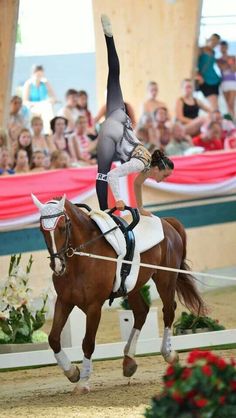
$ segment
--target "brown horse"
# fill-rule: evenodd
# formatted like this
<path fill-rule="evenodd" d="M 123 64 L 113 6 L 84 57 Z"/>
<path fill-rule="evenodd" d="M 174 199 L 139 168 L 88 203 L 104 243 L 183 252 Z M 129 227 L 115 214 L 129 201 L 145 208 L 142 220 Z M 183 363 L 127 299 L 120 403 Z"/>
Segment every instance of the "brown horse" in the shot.
<path fill-rule="evenodd" d="M 95 347 L 95 339 L 101 315 L 101 310 L 104 303 L 109 297 L 112 292 L 117 263 L 73 255 L 72 248 L 78 248 L 85 243 L 90 242 L 86 248 L 88 252 L 102 256 L 117 257 L 113 249 L 103 236 L 98 241 L 94 240 L 102 233 L 85 212 L 64 198 L 60 200 L 56 199 L 45 204 L 40 203 L 36 197 L 32 196 L 35 204 L 39 208 L 41 215 L 41 228 L 51 259 L 50 266 L 53 271 L 53 281 L 57 295 L 52 328 L 49 337 L 49 343 L 56 357 L 58 364 L 71 382 L 79 382 L 79 387 L 82 392 L 89 391 L 88 381 L 92 370 L 92 362 L 91 358 Z M 195 286 L 194 279 L 189 273 L 185 262 L 186 252 L 186 236 L 184 228 L 180 222 L 173 218 L 162 219 L 164 234 L 164 240 L 149 250 L 141 254 L 141 262 L 156 265 L 186 270 L 186 274 L 141 267 L 136 286 L 128 295 L 128 301 L 134 316 L 134 326 L 124 350 L 123 371 L 124 376 L 132 376 L 136 370 L 137 365 L 134 359 L 137 340 L 141 329 L 145 322 L 149 310 L 138 290 L 152 277 L 163 304 L 164 331 L 161 352 L 167 362 L 171 363 L 177 360 L 178 356 L 176 352 L 171 349 L 171 328 L 174 318 L 176 305 L 175 296 L 176 291 L 181 302 L 192 311 L 198 314 L 204 312 L 204 304 Z M 61 348 L 60 339 L 61 332 L 74 306 L 78 306 L 86 315 L 86 331 L 82 346 L 84 356 L 81 374 L 77 367 L 71 363 L 65 353 Z"/>

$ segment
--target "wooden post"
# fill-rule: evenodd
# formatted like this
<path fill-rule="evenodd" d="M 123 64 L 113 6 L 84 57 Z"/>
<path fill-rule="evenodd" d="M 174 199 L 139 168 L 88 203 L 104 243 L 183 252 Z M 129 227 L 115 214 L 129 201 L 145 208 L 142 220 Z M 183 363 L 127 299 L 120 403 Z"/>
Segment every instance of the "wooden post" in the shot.
<path fill-rule="evenodd" d="M 7 124 L 7 116 L 11 92 L 12 77 L 13 73 L 15 48 L 16 32 L 18 15 L 19 5 L 19 0 L 0 0 L 0 61 L 1 65 L 0 88 L 0 126 L 5 128 Z"/>
<path fill-rule="evenodd" d="M 180 94 L 180 85 L 182 78 L 191 77 L 193 71 L 195 54 L 199 30 L 202 0 L 176 0 L 171 2 L 166 0 L 93 0 L 96 48 L 97 74 L 97 90 L 99 107 L 104 103 L 104 92 L 106 88 L 107 62 L 104 39 L 100 21 L 100 13 L 105 13 L 111 18 L 115 40 L 121 64 L 121 82 L 124 99 L 133 105 L 138 117 L 140 113 L 140 105 L 145 99 L 147 83 L 151 80 L 157 81 L 159 85 L 159 98 L 164 101 L 172 113 L 177 98 Z"/>

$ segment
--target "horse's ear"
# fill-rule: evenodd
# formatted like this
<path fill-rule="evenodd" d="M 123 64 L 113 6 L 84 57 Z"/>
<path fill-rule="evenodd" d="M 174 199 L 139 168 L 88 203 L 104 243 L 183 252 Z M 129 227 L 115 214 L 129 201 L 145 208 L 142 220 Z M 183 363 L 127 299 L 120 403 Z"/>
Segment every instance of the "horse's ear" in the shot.
<path fill-rule="evenodd" d="M 37 208 L 41 211 L 43 209 L 44 205 L 44 204 L 41 203 L 34 194 L 31 193 L 31 196 L 33 201 Z"/>
<path fill-rule="evenodd" d="M 66 196 L 65 193 L 61 199 L 58 204 L 58 208 L 62 211 L 64 210 L 65 200 L 66 200 Z"/>

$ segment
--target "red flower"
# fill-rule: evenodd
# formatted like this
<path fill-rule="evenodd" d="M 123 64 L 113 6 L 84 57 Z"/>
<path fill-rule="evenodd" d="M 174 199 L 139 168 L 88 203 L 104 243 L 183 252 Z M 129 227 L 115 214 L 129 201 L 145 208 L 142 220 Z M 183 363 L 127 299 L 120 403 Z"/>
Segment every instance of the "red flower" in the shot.
<path fill-rule="evenodd" d="M 217 361 L 217 363 L 216 363 L 218 367 L 218 368 L 222 370 L 226 368 L 227 364 L 223 358 L 218 358 Z"/>
<path fill-rule="evenodd" d="M 175 371 L 173 367 L 174 366 L 169 366 L 166 371 L 166 374 L 164 375 L 168 376 L 173 375 Z"/>
<path fill-rule="evenodd" d="M 175 382 L 175 380 L 170 380 L 165 382 L 165 386 L 168 387 L 168 388 L 173 386 Z"/>
<path fill-rule="evenodd" d="M 219 402 L 221 405 L 225 404 L 225 402 L 226 396 L 220 396 L 219 401 Z"/>
<path fill-rule="evenodd" d="M 187 399 L 193 398 L 197 393 L 197 391 L 193 389 L 194 390 L 189 391 L 186 395 Z"/>
<path fill-rule="evenodd" d="M 204 398 L 200 398 L 202 399 L 198 399 L 194 401 L 195 405 L 200 408 L 201 408 L 205 407 L 208 403 L 208 400 Z"/>
<path fill-rule="evenodd" d="M 236 381 L 234 380 L 230 382 L 230 386 L 233 391 L 236 391 Z"/>
<path fill-rule="evenodd" d="M 181 378 L 182 377 L 184 379 L 188 379 L 192 374 L 192 369 L 188 367 L 184 368 Z"/>
<path fill-rule="evenodd" d="M 234 358 L 231 358 L 230 364 L 233 366 L 236 366 L 236 360 L 235 362 Z"/>
<path fill-rule="evenodd" d="M 207 358 L 210 353 L 207 351 L 193 350 L 189 355 L 188 359 L 188 363 L 190 363 L 190 364 L 195 362 L 196 361 L 200 359 L 207 359 Z"/>
<path fill-rule="evenodd" d="M 209 376 L 213 375 L 212 374 L 212 370 L 211 366 L 210 366 L 206 364 L 207 365 L 202 366 L 201 369 L 204 375 Z"/>
<path fill-rule="evenodd" d="M 181 394 L 177 391 L 175 391 L 174 393 L 173 391 L 172 397 L 177 403 L 181 404 L 183 402 L 183 398 Z"/>

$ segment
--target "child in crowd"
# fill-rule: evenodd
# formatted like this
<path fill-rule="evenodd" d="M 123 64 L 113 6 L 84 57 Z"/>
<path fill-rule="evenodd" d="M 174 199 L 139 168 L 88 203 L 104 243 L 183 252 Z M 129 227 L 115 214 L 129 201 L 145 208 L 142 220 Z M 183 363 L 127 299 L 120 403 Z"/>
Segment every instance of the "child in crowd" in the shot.
<path fill-rule="evenodd" d="M 94 135 L 96 134 L 94 125 L 94 121 L 91 113 L 89 109 L 88 108 L 88 95 L 86 91 L 82 90 L 78 91 L 78 100 L 77 107 L 80 113 L 80 115 L 85 116 L 87 119 L 87 129 L 88 133 Z"/>
<path fill-rule="evenodd" d="M 206 151 L 211 151 L 222 150 L 223 148 L 223 134 L 221 126 L 218 122 L 211 122 L 209 125 L 205 134 L 200 134 L 199 136 L 195 137 L 194 137 L 192 141 L 195 146 L 199 146 L 203 147 Z"/>
<path fill-rule="evenodd" d="M 10 153 L 7 147 L 4 146 L 0 148 L 0 175 L 4 175 L 13 174 L 15 173 L 13 169 L 12 168 L 12 162 Z"/>
<path fill-rule="evenodd" d="M 94 154 L 97 144 L 97 140 L 91 141 L 89 137 L 88 138 L 88 134 L 87 130 L 88 126 L 87 118 L 84 116 L 79 116 L 75 124 L 75 132 L 71 137 L 71 141 L 74 149 L 74 153 L 76 158 L 76 161 L 81 161 L 91 165 L 96 163 L 96 158 L 93 157 L 93 152 Z"/>
<path fill-rule="evenodd" d="M 43 133 L 43 121 L 41 117 L 39 116 L 34 116 L 31 121 L 31 126 L 33 134 L 32 137 L 32 143 L 33 151 L 37 150 L 41 150 L 45 155 L 49 155 L 49 150 L 46 138 L 44 134 Z"/>
<path fill-rule="evenodd" d="M 27 152 L 25 149 L 20 149 L 17 151 L 16 158 L 16 163 L 14 169 L 14 170 L 16 174 L 21 174 L 28 173 L 29 171 L 29 160 Z"/>
<path fill-rule="evenodd" d="M 169 127 L 168 126 L 168 113 L 167 108 L 163 107 L 159 107 L 154 113 L 154 126 L 150 131 L 150 143 L 154 145 L 157 149 L 165 150 L 165 148 L 169 142 L 171 137 L 171 132 Z"/>
<path fill-rule="evenodd" d="M 58 150 L 51 153 L 51 163 L 50 168 L 53 169 L 60 169 L 69 168 L 70 164 L 70 160 L 67 152 L 66 152 L 62 150 Z"/>
<path fill-rule="evenodd" d="M 31 171 L 36 172 L 46 171 L 45 170 L 45 165 L 44 160 L 45 162 L 45 156 L 44 152 L 40 150 L 37 150 L 33 152 L 32 158 Z"/>
<path fill-rule="evenodd" d="M 78 103 L 78 91 L 74 89 L 69 89 L 66 93 L 66 102 L 65 106 L 58 111 L 58 116 L 61 116 L 67 119 L 68 122 L 66 131 L 68 132 L 66 133 L 72 133 L 72 130 L 73 132 L 75 126 L 75 122 L 80 115 L 80 112 L 78 108 L 77 109 Z"/>
<path fill-rule="evenodd" d="M 31 134 L 29 130 L 24 128 L 25 129 L 22 129 L 18 137 L 17 144 L 17 151 L 19 151 L 21 149 L 25 150 L 27 152 L 28 160 L 29 165 L 31 162 L 33 150 L 32 145 L 32 138 Z"/>

